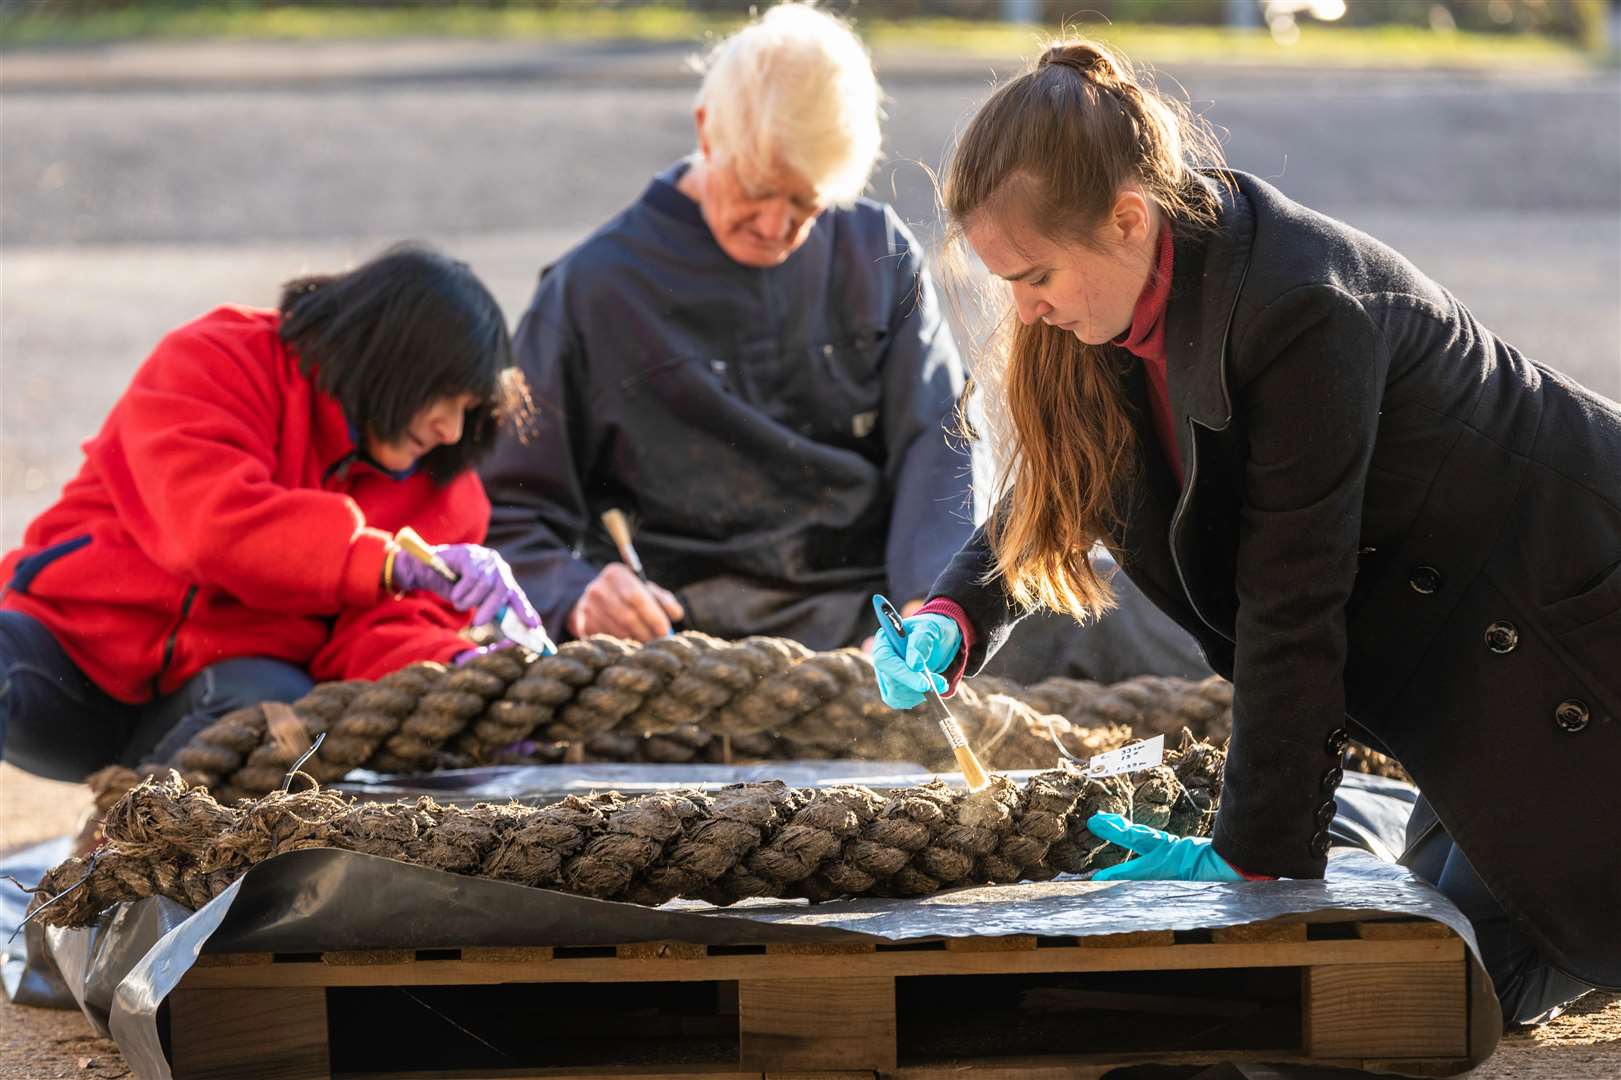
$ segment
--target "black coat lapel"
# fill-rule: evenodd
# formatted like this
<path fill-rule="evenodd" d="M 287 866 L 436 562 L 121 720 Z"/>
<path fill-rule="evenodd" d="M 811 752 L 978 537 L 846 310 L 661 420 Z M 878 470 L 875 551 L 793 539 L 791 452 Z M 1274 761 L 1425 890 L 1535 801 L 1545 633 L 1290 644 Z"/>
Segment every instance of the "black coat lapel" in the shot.
<path fill-rule="evenodd" d="M 1138 452 L 1136 476 L 1124 486 L 1120 509 L 1125 523 L 1114 539 L 1116 557 L 1132 579 L 1157 606 L 1185 627 L 1198 621 L 1186 602 L 1168 546 L 1170 521 L 1179 493 L 1179 485 L 1156 435 L 1151 418 L 1146 375 L 1140 360 L 1120 350 L 1116 362 L 1120 365 L 1122 393 L 1137 434 Z"/>
<path fill-rule="evenodd" d="M 1225 429 L 1233 418 L 1223 354 L 1237 298 L 1247 273 L 1254 236 L 1253 209 L 1236 184 L 1200 177 L 1219 201 L 1220 226 L 1214 231 L 1178 227 L 1174 233 L 1173 283 L 1165 317 L 1169 394 L 1176 436 L 1184 468 L 1192 461 L 1187 422 L 1189 416 L 1213 431 Z"/>

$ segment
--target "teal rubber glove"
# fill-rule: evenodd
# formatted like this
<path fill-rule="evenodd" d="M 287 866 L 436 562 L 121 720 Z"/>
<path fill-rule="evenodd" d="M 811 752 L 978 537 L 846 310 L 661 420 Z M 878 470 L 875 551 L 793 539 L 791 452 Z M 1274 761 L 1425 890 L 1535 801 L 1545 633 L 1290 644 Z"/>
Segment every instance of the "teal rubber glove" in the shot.
<path fill-rule="evenodd" d="M 1132 824 L 1120 815 L 1111 813 L 1096 813 L 1089 818 L 1087 827 L 1095 836 L 1133 851 L 1139 857 L 1096 871 L 1091 880 L 1162 880 L 1235 882 L 1245 880 L 1243 876 L 1215 852 L 1208 838 L 1177 836 L 1140 824 Z"/>
<path fill-rule="evenodd" d="M 961 645 L 961 632 L 954 619 L 933 613 L 909 617 L 901 621 L 905 637 L 901 638 L 881 612 L 889 602 L 881 596 L 874 596 L 874 608 L 881 613 L 872 656 L 881 698 L 892 708 L 906 710 L 922 703 L 931 684 L 937 692 L 944 694 L 950 684 L 939 674 L 949 669 Z"/>

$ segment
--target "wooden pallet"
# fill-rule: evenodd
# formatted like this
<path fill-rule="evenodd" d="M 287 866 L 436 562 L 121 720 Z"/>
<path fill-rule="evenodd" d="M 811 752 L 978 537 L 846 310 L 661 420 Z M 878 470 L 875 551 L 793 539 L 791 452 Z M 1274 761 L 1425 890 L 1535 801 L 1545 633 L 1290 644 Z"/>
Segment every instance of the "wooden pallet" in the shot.
<path fill-rule="evenodd" d="M 359 953 L 204 955 L 165 1005 L 176 1080 L 232 1077 L 515 1078 L 817 1078 L 892 1077 L 913 1080 L 1096 1077 L 1121 1064 L 1149 1062 L 1287 1061 L 1451 1075 L 1486 1055 L 1497 1037 L 1479 1006 L 1491 989 L 1451 930 L 1431 922 L 1307 923 L 1282 921 L 1212 931 L 1143 933 L 1087 938 L 998 937 L 871 945 L 718 947 L 669 942 L 602 948 L 487 948 Z"/>

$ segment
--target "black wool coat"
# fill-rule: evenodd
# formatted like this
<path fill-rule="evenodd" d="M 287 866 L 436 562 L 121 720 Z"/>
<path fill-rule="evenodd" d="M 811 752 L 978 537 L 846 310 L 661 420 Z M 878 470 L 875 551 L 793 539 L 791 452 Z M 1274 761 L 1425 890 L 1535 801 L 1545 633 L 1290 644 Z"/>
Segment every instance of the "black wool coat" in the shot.
<path fill-rule="evenodd" d="M 1483 327 L 1460 302 L 1389 248 L 1239 172 L 1210 177 L 1222 203 L 1216 231 L 1175 230 L 1172 290 L 1166 314 L 1169 395 L 1185 478 L 1180 490 L 1154 435 L 1141 363 L 1117 352 L 1141 447 L 1140 466 L 1120 497 L 1126 524 L 1111 541 L 1127 575 L 1200 643 L 1214 669 L 1235 682 L 1234 727 L 1214 847 L 1243 870 L 1292 877 L 1322 876 L 1344 744 L 1352 737 L 1396 756 L 1411 773 L 1496 899 L 1523 921 L 1560 967 L 1594 985 L 1621 986 L 1621 407 L 1522 355 Z M 933 587 L 962 605 L 980 632 L 967 669 L 976 672 L 1019 616 L 988 572 L 994 565 L 981 529 Z"/>

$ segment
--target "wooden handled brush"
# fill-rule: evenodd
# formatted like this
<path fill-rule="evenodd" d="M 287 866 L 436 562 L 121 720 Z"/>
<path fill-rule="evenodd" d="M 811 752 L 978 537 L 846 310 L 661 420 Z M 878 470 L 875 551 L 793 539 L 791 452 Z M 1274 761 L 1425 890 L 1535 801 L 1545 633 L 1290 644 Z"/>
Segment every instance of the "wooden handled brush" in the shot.
<path fill-rule="evenodd" d="M 453 583 L 460 580 L 460 576 L 444 562 L 429 544 L 411 526 L 404 526 L 395 533 L 394 540 L 404 550 L 445 579 Z"/>
<path fill-rule="evenodd" d="M 604 511 L 600 517 L 605 528 L 614 542 L 624 564 L 629 567 L 644 585 L 652 585 L 631 539 L 631 527 L 627 515 L 621 510 L 615 508 Z M 686 627 L 685 619 L 671 621 L 672 634 Z"/>
<path fill-rule="evenodd" d="M 647 583 L 648 579 L 638 554 L 632 542 L 629 521 L 624 512 L 618 509 L 608 509 L 601 514 L 601 521 L 615 544 L 623 562 L 630 568 L 643 583 Z"/>
<path fill-rule="evenodd" d="M 989 775 L 969 745 L 963 731 L 930 679 L 928 691 L 925 696 L 940 728 L 947 738 L 967 787 L 972 792 L 981 791 L 989 785 Z M 886 635 L 890 645 L 898 655 L 904 657 L 906 633 L 903 620 L 899 613 L 887 599 L 876 595 L 873 600 L 875 610 L 879 616 L 880 631 Z"/>
<path fill-rule="evenodd" d="M 501 608 L 496 624 L 503 636 L 542 656 L 555 654 L 557 649 L 542 625 L 534 628 L 526 626 L 510 606 Z M 449 582 L 458 582 L 460 577 L 411 526 L 404 526 L 394 534 L 394 540 L 403 549 Z"/>

